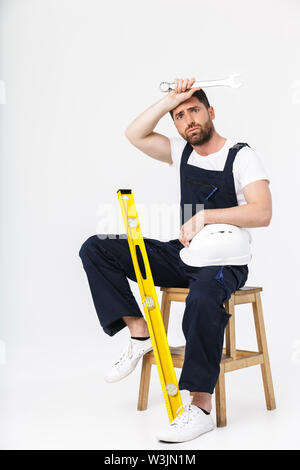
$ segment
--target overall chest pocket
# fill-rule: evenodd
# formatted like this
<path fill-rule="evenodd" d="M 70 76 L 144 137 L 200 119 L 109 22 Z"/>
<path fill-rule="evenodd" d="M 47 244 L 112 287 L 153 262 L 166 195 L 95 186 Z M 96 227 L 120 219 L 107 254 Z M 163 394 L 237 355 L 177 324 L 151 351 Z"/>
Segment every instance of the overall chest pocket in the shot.
<path fill-rule="evenodd" d="M 194 189 L 196 189 L 198 195 L 202 197 L 204 200 L 208 200 L 219 188 L 216 186 L 212 184 L 202 182 L 199 180 L 186 176 L 185 178 L 185 182 L 189 184 L 194 186 Z"/>

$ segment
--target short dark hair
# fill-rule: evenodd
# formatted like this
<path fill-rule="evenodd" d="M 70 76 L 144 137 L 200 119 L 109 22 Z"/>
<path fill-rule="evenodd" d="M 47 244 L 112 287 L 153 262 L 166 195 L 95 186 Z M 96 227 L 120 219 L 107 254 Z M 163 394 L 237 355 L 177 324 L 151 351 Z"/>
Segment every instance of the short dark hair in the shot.
<path fill-rule="evenodd" d="M 202 103 L 204 104 L 207 109 L 210 107 L 210 104 L 206 95 L 202 88 L 201 90 L 197 90 L 193 93 L 191 97 L 194 96 Z M 173 110 L 169 111 L 169 112 L 173 120 L 174 120 L 173 115 Z"/>

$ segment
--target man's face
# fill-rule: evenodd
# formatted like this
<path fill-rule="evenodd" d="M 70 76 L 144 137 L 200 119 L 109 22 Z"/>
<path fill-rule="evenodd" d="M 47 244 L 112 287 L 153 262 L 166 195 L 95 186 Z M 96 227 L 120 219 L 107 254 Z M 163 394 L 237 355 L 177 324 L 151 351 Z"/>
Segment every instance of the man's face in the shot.
<path fill-rule="evenodd" d="M 207 142 L 211 139 L 214 132 L 214 126 L 212 120 L 215 117 L 213 108 L 211 106 L 208 111 L 204 104 L 199 101 L 196 97 L 191 97 L 176 107 L 173 111 L 173 116 L 175 125 L 180 135 L 187 141 L 194 146 L 201 145 Z"/>

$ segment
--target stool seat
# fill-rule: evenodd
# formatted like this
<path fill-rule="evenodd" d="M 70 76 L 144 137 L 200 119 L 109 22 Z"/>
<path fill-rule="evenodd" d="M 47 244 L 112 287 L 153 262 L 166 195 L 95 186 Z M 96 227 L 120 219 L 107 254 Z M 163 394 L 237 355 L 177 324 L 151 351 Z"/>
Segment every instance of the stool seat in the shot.
<path fill-rule="evenodd" d="M 244 286 L 235 292 L 234 295 L 244 295 L 245 292 L 249 293 L 250 290 L 251 292 L 252 293 L 260 292 L 264 289 L 262 287 L 258 287 Z M 163 291 L 167 291 L 171 293 L 174 292 L 178 291 L 185 294 L 185 293 L 188 294 L 189 292 L 189 288 L 171 287 L 160 287 L 160 290 Z"/>
<path fill-rule="evenodd" d="M 245 286 L 232 294 L 230 298 L 223 304 L 227 313 L 231 314 L 226 327 L 226 346 L 222 352 L 222 358 L 220 364 L 220 372 L 215 389 L 216 411 L 217 427 L 226 426 L 227 422 L 226 409 L 225 382 L 225 373 L 255 365 L 260 365 L 261 369 L 267 409 L 271 410 L 276 408 L 272 379 L 267 345 L 260 294 L 264 288 L 260 287 Z M 258 349 L 257 351 L 252 351 L 236 349 L 235 338 L 235 306 L 241 304 L 246 304 L 251 303 L 254 319 Z M 189 292 L 189 288 L 169 287 L 159 287 L 162 292 L 161 312 L 166 332 L 168 332 L 170 309 L 172 301 L 184 302 Z M 151 366 L 156 364 L 153 350 L 143 356 L 138 405 L 138 410 L 143 410 L 147 409 L 151 370 Z M 185 349 L 185 345 L 174 347 L 170 346 L 170 349 L 173 362 L 175 368 L 182 368 L 184 361 Z"/>

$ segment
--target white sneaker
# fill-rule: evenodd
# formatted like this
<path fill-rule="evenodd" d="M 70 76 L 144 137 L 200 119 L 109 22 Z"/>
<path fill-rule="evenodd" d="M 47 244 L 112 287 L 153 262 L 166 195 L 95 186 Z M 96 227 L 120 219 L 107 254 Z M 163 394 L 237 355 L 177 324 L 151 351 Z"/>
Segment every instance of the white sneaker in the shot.
<path fill-rule="evenodd" d="M 152 350 L 152 346 L 150 338 L 146 340 L 135 340 L 130 338 L 129 342 L 122 352 L 118 360 L 111 368 L 105 377 L 105 381 L 110 383 L 119 381 L 129 375 L 136 367 L 139 361 L 143 355 Z"/>
<path fill-rule="evenodd" d="M 157 435 L 158 440 L 169 442 L 184 442 L 195 438 L 214 429 L 215 425 L 210 414 L 206 415 L 199 407 L 191 404 L 186 404 L 183 408 L 182 412 L 165 428 L 160 431 Z M 179 413 L 181 408 L 180 407 L 177 413 Z"/>

